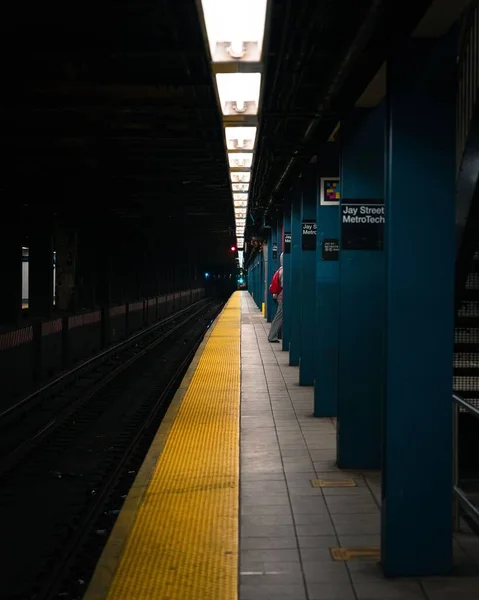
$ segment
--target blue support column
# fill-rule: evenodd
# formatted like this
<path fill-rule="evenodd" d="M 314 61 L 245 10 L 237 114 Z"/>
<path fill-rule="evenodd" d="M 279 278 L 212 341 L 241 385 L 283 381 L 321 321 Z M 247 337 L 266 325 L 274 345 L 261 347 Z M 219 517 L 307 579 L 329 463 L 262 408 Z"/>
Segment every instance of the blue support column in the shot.
<path fill-rule="evenodd" d="M 275 316 L 276 308 L 276 304 L 272 296 L 269 292 L 269 286 L 273 276 L 279 267 L 280 263 L 280 252 L 281 254 L 280 246 L 281 232 L 278 233 L 278 221 L 275 219 L 272 224 L 270 238 L 270 242 L 268 248 L 268 276 L 267 280 L 268 294 L 268 299 L 267 306 L 268 310 L 267 315 L 267 321 L 271 322 Z"/>
<path fill-rule="evenodd" d="M 384 143 L 385 109 L 384 103 L 373 110 L 357 110 L 343 129 L 341 174 L 340 235 L 341 256 L 339 268 L 339 342 L 338 365 L 338 427 L 337 460 L 339 468 L 362 469 L 378 469 L 381 463 L 381 406 L 383 391 L 384 359 L 385 265 L 383 245 L 384 224 L 365 224 L 364 220 L 381 218 L 384 223 Z"/>
<path fill-rule="evenodd" d="M 303 172 L 301 183 L 301 209 L 300 284 L 298 292 L 301 299 L 300 310 L 300 335 L 299 346 L 300 350 L 299 367 L 299 386 L 312 386 L 314 382 L 315 353 L 316 343 L 315 337 L 316 309 L 316 253 L 317 231 L 316 213 L 317 195 L 318 190 L 316 172 L 316 164 L 310 164 Z"/>
<path fill-rule="evenodd" d="M 337 144 L 329 142 L 323 146 L 318 154 L 317 172 L 319 181 L 319 193 L 317 197 L 317 219 L 318 223 L 316 261 L 316 353 L 314 373 L 314 416 L 319 417 L 337 417 L 337 411 L 339 306 L 339 193 L 340 188 L 338 175 L 339 171 L 339 160 Z"/>
<path fill-rule="evenodd" d="M 291 311 L 290 324 L 289 365 L 294 366 L 299 365 L 300 351 L 301 304 L 302 300 L 299 290 L 301 279 L 301 180 L 298 178 L 293 185 L 292 192 L 292 208 L 291 255 L 291 288 L 290 301 Z"/>
<path fill-rule="evenodd" d="M 291 327 L 291 319 L 292 315 L 291 310 L 291 227 L 292 223 L 291 214 L 291 205 L 288 199 L 285 199 L 285 207 L 283 225 L 283 245 L 282 250 L 284 254 L 283 259 L 283 286 L 284 290 L 283 295 L 283 327 L 282 350 L 289 351 Z"/>
<path fill-rule="evenodd" d="M 388 99 L 386 217 L 387 291 L 386 375 L 384 418 L 381 562 L 386 576 L 429 576 L 446 574 L 452 567 L 452 423 L 451 396 L 453 380 L 455 227 L 455 121 L 456 41 L 453 36 L 442 40 L 412 42 L 395 54 L 388 63 Z"/>

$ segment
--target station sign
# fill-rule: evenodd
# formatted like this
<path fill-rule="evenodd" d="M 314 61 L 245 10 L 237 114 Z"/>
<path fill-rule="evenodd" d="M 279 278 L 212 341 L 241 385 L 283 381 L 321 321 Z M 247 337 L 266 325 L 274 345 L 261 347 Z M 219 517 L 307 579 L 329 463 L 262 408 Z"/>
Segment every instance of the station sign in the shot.
<path fill-rule="evenodd" d="M 322 260 L 327 261 L 338 261 L 339 257 L 339 239 L 323 239 L 322 244 Z"/>
<path fill-rule="evenodd" d="M 278 245 L 275 241 L 272 245 L 272 256 L 273 260 L 276 260 L 278 255 Z"/>
<path fill-rule="evenodd" d="M 302 251 L 315 251 L 316 249 L 317 225 L 316 220 L 308 219 L 302 220 Z"/>
<path fill-rule="evenodd" d="M 339 205 L 340 199 L 340 181 L 338 177 L 322 177 L 320 181 L 320 204 L 324 206 L 335 206 Z"/>
<path fill-rule="evenodd" d="M 285 232 L 284 235 L 284 253 L 286 254 L 290 254 L 291 250 L 291 232 Z"/>
<path fill-rule="evenodd" d="M 385 214 L 384 199 L 345 199 L 341 205 L 341 242 L 343 250 L 371 250 L 380 251 L 384 249 L 384 234 Z"/>

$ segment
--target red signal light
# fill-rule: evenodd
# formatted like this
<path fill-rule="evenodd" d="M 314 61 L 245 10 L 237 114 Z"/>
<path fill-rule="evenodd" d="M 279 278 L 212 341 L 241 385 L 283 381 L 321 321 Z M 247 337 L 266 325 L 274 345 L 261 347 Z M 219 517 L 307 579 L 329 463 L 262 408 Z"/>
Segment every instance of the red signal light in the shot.
<path fill-rule="evenodd" d="M 233 252 L 237 251 L 236 250 L 236 247 L 235 246 L 231 246 L 230 250 Z"/>

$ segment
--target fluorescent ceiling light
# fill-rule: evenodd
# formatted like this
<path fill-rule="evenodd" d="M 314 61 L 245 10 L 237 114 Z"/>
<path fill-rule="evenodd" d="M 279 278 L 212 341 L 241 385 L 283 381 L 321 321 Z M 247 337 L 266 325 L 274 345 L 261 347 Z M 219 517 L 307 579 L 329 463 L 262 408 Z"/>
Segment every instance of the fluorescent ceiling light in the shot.
<path fill-rule="evenodd" d="M 233 192 L 248 192 L 249 188 L 249 184 L 247 183 L 233 183 L 232 186 Z"/>
<path fill-rule="evenodd" d="M 242 208 L 242 207 L 246 208 L 248 203 L 248 201 L 242 200 L 234 200 L 234 207 L 237 208 L 237 207 Z"/>
<path fill-rule="evenodd" d="M 236 208 L 235 211 L 235 217 L 240 218 L 246 218 L 246 214 L 247 210 L 246 208 Z"/>
<path fill-rule="evenodd" d="M 244 219 L 236 219 L 236 226 L 237 228 L 242 227 L 243 229 L 246 225 L 246 220 Z"/>
<path fill-rule="evenodd" d="M 228 159 L 230 168 L 251 168 L 253 156 L 253 152 L 241 153 L 236 153 L 228 152 Z"/>
<path fill-rule="evenodd" d="M 250 62 L 259 62 L 261 58 L 265 26 L 267 0 L 202 0 L 202 5 L 210 50 L 213 62 L 229 62 L 233 61 Z"/>
<path fill-rule="evenodd" d="M 223 115 L 257 115 L 258 111 L 261 81 L 261 73 L 217 73 L 216 78 L 221 108 Z"/>
<path fill-rule="evenodd" d="M 248 171 L 240 172 L 242 171 L 234 172 L 230 171 L 230 175 L 232 183 L 246 183 L 250 182 L 251 174 L 252 173 Z"/>
<path fill-rule="evenodd" d="M 247 201 L 248 199 L 248 194 L 246 193 L 233 193 L 233 200 L 236 201 Z"/>
<path fill-rule="evenodd" d="M 227 147 L 228 150 L 253 150 L 256 136 L 257 127 L 250 126 L 252 127 L 225 127 L 225 135 Z"/>

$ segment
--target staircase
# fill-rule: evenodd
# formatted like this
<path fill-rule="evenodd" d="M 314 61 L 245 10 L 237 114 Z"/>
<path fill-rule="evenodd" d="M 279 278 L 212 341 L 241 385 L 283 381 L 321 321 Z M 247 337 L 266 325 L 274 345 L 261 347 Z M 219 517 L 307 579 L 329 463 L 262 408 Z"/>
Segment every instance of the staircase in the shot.
<path fill-rule="evenodd" d="M 456 146 L 457 182 L 456 215 L 457 248 L 456 269 L 456 312 L 454 371 L 454 391 L 474 406 L 479 407 L 479 189 L 478 185 L 479 173 L 479 113 L 477 104 L 479 81 L 479 13 L 478 0 L 473 0 L 461 18 L 461 28 L 459 52 L 457 100 L 456 105 Z"/>
<path fill-rule="evenodd" d="M 457 243 L 456 266 L 456 310 L 454 364 L 454 392 L 473 407 L 479 410 L 479 109 L 478 99 L 479 93 L 479 13 L 478 0 L 472 0 L 461 20 L 456 111 L 456 158 L 457 170 L 456 203 L 456 229 Z M 479 420 L 471 411 L 461 407 L 459 413 L 457 446 L 458 450 L 459 486 L 477 510 L 466 509 L 463 516 L 472 528 L 479 533 L 479 440 Z"/>
<path fill-rule="evenodd" d="M 456 319 L 455 334 L 454 375 L 454 389 L 457 394 L 474 406 L 479 409 L 479 251 L 475 251 L 469 263 L 469 272 L 466 277 L 466 281 L 459 299 Z M 477 242 L 479 247 L 479 229 L 477 235 Z"/>

